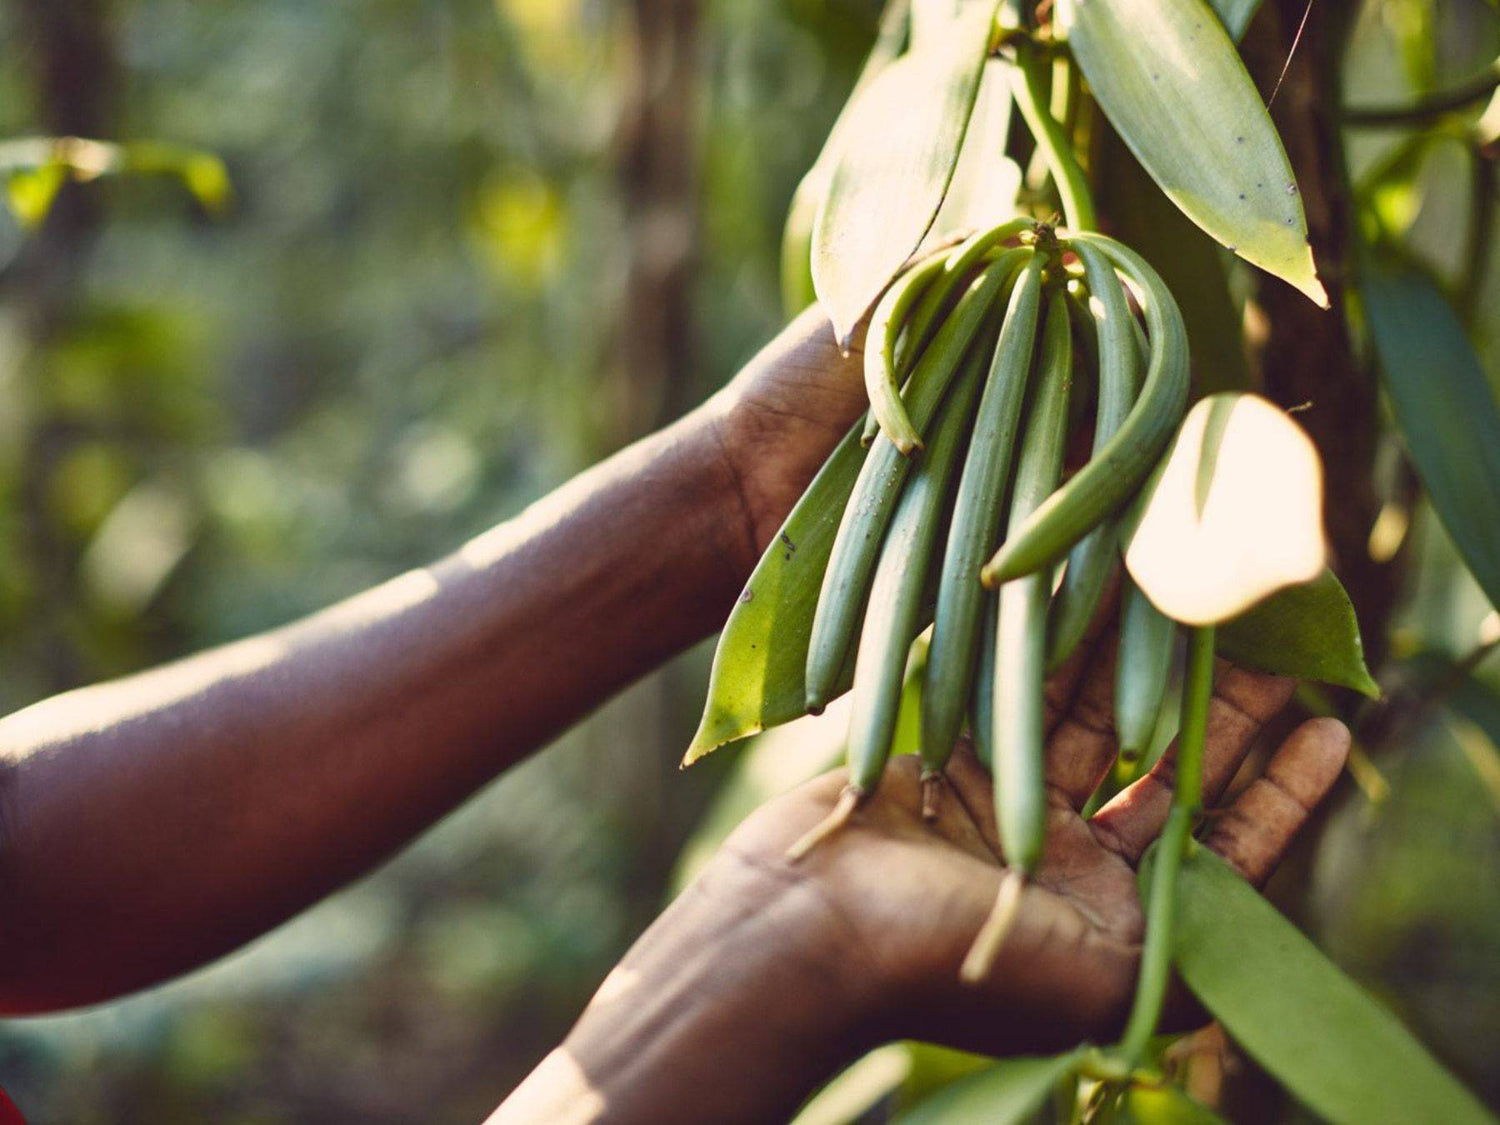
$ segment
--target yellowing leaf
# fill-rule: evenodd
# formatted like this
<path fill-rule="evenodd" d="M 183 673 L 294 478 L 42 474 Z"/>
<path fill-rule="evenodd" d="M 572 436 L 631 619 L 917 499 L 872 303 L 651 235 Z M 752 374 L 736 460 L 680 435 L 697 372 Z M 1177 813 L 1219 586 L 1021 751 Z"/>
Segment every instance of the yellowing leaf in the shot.
<path fill-rule="evenodd" d="M 1322 469 L 1314 444 L 1289 416 L 1262 397 L 1242 394 L 1220 394 L 1201 400 L 1186 417 L 1157 477 L 1149 489 L 1125 555 L 1126 564 L 1137 585 L 1163 613 L 1187 625 L 1210 625 L 1236 616 L 1281 588 L 1315 579 L 1324 569 L 1326 551 L 1322 528 Z"/>
<path fill-rule="evenodd" d="M 1072 51 L 1110 122 L 1165 193 L 1200 227 L 1244 259 L 1280 277 L 1326 308 L 1327 297 L 1316 275 L 1301 199 L 1286 153 L 1265 106 L 1219 17 L 1203 0 L 1063 0 L 1058 15 Z"/>
<path fill-rule="evenodd" d="M 930 229 L 949 186 L 972 111 L 987 48 L 996 2 L 971 3 L 929 38 L 928 44 L 901 58 L 880 73 L 861 92 L 840 125 L 837 163 L 813 230 L 812 273 L 817 296 L 828 311 L 839 340 L 844 343 Z"/>

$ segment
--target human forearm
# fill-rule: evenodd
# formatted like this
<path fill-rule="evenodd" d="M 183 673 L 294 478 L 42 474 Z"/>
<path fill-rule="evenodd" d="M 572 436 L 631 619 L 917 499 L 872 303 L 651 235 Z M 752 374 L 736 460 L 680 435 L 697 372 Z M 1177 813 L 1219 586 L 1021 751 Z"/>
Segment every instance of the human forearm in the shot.
<path fill-rule="evenodd" d="M 0 862 L 4 907 L 0 930 L 0 1006 L 14 1012 L 98 1000 L 187 969 L 265 930 L 384 857 L 502 769 L 544 742 L 635 676 L 705 634 L 726 612 L 752 555 L 742 506 L 724 460 L 713 412 L 706 409 L 617 456 L 448 558 L 288 628 L 136 677 L 58 697 L 0 723 Z"/>
<path fill-rule="evenodd" d="M 654 924 L 607 979 L 571 1034 L 495 1112 L 495 1125 L 611 1123 L 750 1122 L 786 1120 L 817 1084 L 877 1041 L 874 978 L 836 942 L 817 940 L 837 923 L 805 886 L 786 881 L 774 871 L 728 856 L 715 865 Z"/>

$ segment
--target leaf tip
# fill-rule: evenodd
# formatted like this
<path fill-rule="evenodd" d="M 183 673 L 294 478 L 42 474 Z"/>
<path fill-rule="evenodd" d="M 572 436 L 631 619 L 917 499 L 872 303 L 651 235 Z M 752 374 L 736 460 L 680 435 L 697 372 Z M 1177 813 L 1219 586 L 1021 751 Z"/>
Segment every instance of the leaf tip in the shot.
<path fill-rule="evenodd" d="M 1325 288 L 1315 274 L 1301 284 L 1297 286 L 1299 290 L 1321 308 L 1327 311 L 1332 305 Z"/>
<path fill-rule="evenodd" d="M 722 745 L 725 740 L 711 725 L 706 715 L 679 764 L 679 769 L 687 769 Z"/>
<path fill-rule="evenodd" d="M 686 769 L 718 749 L 761 732 L 765 729 L 763 723 L 726 722 L 726 717 L 722 712 L 705 714 L 680 764 L 680 769 Z"/>
<path fill-rule="evenodd" d="M 1304 243 L 1304 256 L 1296 272 L 1286 275 L 1286 279 L 1297 289 L 1315 303 L 1319 307 L 1326 310 L 1332 306 L 1327 292 L 1318 274 L 1315 260 L 1310 244 Z"/>

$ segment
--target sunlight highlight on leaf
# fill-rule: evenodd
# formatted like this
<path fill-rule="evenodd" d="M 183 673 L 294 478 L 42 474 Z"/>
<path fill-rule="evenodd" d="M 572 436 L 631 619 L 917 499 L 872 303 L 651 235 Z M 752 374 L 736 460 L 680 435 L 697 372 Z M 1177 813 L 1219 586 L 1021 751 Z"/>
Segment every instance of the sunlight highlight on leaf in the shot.
<path fill-rule="evenodd" d="M 961 149 L 978 88 L 996 3 L 987 1 L 969 5 L 936 36 L 931 46 L 900 58 L 863 89 L 839 128 L 839 154 L 827 195 L 819 211 L 813 232 L 812 273 L 818 297 L 829 313 L 838 340 L 847 342 L 856 326 L 929 231 L 946 194 Z"/>
<path fill-rule="evenodd" d="M 1255 395 L 1223 394 L 1204 399 L 1188 414 L 1143 507 L 1125 553 L 1126 564 L 1137 584 L 1163 613 L 1184 624 L 1207 625 L 1233 618 L 1280 588 L 1312 580 L 1322 572 L 1326 554 L 1322 526 L 1322 469 L 1311 440 L 1283 411 Z"/>
<path fill-rule="evenodd" d="M 1066 0 L 1059 4 L 1059 21 L 1104 113 L 1162 190 L 1197 224 L 1237 255 L 1288 282 L 1324 308 L 1328 298 L 1316 275 L 1301 198 L 1286 154 L 1269 114 L 1224 27 L 1203 0 Z"/>

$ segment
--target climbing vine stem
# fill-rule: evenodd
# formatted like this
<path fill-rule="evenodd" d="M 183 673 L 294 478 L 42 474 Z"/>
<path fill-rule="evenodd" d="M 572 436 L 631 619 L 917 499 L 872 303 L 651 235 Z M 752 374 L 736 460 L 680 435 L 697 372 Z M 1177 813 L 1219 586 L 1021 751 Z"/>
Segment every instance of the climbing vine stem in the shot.
<path fill-rule="evenodd" d="M 1121 1044 L 1121 1052 L 1132 1066 L 1139 1063 L 1158 1025 L 1169 979 L 1176 880 L 1181 861 L 1191 844 L 1192 823 L 1202 804 L 1203 759 L 1209 701 L 1212 689 L 1215 629 L 1210 626 L 1195 628 L 1190 635 L 1175 766 L 1175 785 L 1172 807 L 1155 852 L 1147 904 L 1146 934 L 1134 1003 Z"/>
<path fill-rule="evenodd" d="M 1097 218 L 1094 203 L 1085 173 L 1062 126 L 1051 112 L 1043 78 L 1044 61 L 1034 44 L 1018 39 L 1014 44 L 1016 66 L 1013 81 L 1016 104 L 1043 153 L 1059 194 L 1066 226 L 1077 232 L 1097 230 Z"/>

